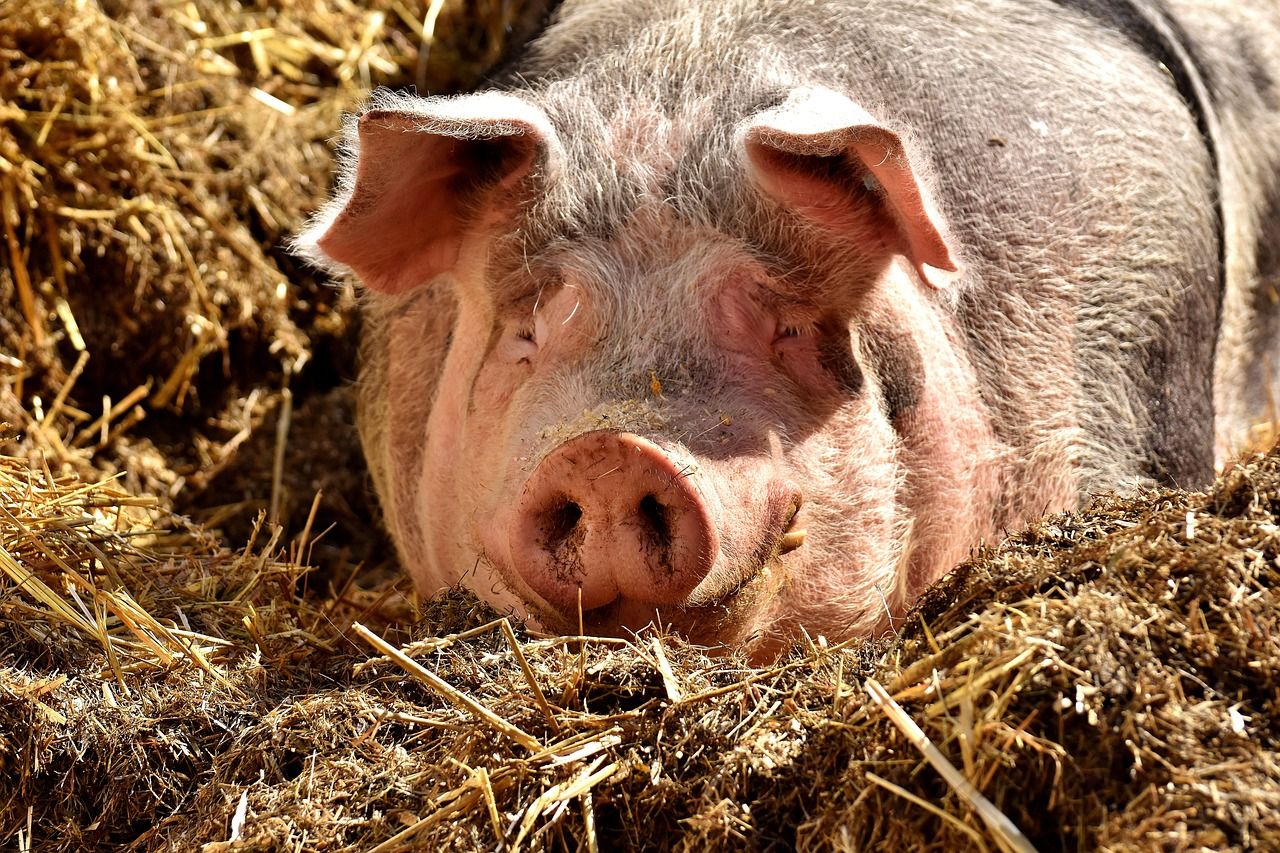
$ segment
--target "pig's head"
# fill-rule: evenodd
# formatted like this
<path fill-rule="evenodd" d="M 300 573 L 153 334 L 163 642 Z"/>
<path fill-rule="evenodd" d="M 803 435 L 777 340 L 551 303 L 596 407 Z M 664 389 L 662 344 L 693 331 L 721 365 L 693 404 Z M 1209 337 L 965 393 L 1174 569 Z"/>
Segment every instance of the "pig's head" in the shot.
<path fill-rule="evenodd" d="M 617 633 L 661 622 L 704 642 L 759 643 L 799 628 L 833 638 L 882 630 L 992 525 L 978 507 L 989 434 L 946 308 L 958 267 L 947 230 L 901 137 L 847 98 L 825 90 L 793 89 L 721 127 L 705 104 L 674 117 L 630 104 L 557 103 L 556 97 L 492 93 L 440 100 L 381 95 L 347 129 L 347 174 L 333 201 L 298 243 L 331 269 L 353 271 L 364 285 L 367 327 L 361 385 L 361 430 L 390 529 L 407 570 L 426 594 L 463 581 L 481 597 L 555 630 Z"/>

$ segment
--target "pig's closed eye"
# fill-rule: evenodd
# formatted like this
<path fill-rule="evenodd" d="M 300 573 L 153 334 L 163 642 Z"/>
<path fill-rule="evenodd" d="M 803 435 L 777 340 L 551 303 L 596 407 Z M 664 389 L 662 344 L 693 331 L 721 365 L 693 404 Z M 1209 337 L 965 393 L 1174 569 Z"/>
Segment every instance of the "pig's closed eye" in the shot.
<path fill-rule="evenodd" d="M 513 326 L 506 348 L 510 355 L 511 360 L 518 364 L 529 363 L 539 350 L 538 336 L 536 326 L 532 321 Z"/>
<path fill-rule="evenodd" d="M 773 357 L 778 364 L 789 370 L 804 370 L 816 363 L 817 341 L 820 336 L 817 326 L 810 320 L 789 318 L 778 320 L 773 332 L 770 348 Z"/>
<path fill-rule="evenodd" d="M 801 321 L 779 321 L 775 327 L 772 345 L 776 348 L 781 347 L 785 349 L 802 342 L 810 341 L 815 337 L 816 329 L 812 323 Z"/>

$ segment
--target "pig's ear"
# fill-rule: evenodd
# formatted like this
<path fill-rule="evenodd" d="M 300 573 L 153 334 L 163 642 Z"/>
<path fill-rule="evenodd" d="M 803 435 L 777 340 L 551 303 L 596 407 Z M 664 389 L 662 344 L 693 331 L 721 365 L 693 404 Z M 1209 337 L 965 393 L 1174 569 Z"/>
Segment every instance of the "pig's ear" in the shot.
<path fill-rule="evenodd" d="M 490 93 L 452 98 L 426 99 L 382 93 L 346 128 L 343 177 L 334 198 L 295 241 L 294 249 L 329 269 L 353 271 L 368 288 L 385 293 L 403 293 L 451 269 L 457 262 L 460 245 L 467 231 L 512 215 L 518 182 L 535 171 L 547 176 L 558 164 L 560 148 L 550 121 L 540 109 L 513 95 Z"/>
<path fill-rule="evenodd" d="M 942 221 L 909 161 L 902 140 L 847 97 L 826 89 L 799 89 L 781 106 L 753 117 L 740 128 L 739 136 L 751 171 L 761 188 L 781 203 L 834 229 L 874 229 L 888 233 L 895 250 L 907 257 L 925 281 L 941 289 L 958 277 L 959 269 L 947 241 Z"/>

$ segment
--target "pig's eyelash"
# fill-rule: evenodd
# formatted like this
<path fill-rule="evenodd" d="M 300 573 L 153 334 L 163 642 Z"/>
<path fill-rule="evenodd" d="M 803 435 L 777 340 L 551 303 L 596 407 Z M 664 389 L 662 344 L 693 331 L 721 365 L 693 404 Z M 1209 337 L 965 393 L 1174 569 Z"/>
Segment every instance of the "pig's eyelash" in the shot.
<path fill-rule="evenodd" d="M 780 323 L 778 327 L 777 338 L 792 338 L 810 336 L 816 332 L 816 328 L 814 324 L 809 322 L 793 322 L 787 323 Z"/>
<path fill-rule="evenodd" d="M 531 321 L 528 325 L 517 327 L 515 335 L 520 339 L 531 342 L 535 340 L 536 335 L 535 328 Z"/>

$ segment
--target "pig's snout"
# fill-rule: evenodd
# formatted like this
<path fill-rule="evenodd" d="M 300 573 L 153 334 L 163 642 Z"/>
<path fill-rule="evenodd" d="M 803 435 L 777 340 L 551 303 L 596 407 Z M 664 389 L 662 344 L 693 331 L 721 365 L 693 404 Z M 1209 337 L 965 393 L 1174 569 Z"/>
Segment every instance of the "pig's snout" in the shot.
<path fill-rule="evenodd" d="M 536 468 L 524 486 L 510 540 L 514 568 L 534 592 L 565 616 L 575 616 L 580 605 L 584 612 L 622 601 L 654 605 L 681 604 L 710 571 L 719 548 L 717 531 L 699 489 L 693 465 L 640 436 L 624 432 L 596 431 L 573 438 L 552 451 Z"/>

